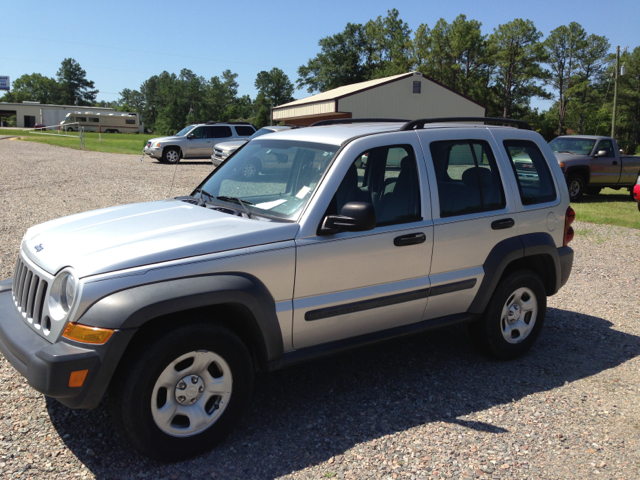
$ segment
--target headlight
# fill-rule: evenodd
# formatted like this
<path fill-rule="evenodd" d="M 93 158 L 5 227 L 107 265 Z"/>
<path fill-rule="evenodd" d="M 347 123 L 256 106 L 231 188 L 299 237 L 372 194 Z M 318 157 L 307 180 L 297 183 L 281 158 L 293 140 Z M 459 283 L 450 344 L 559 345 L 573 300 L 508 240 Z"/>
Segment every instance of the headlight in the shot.
<path fill-rule="evenodd" d="M 50 291 L 49 300 L 49 312 L 52 319 L 58 321 L 63 319 L 68 315 L 72 308 L 77 295 L 78 283 L 76 278 L 71 270 L 67 269 L 60 273 L 54 280 Z"/>

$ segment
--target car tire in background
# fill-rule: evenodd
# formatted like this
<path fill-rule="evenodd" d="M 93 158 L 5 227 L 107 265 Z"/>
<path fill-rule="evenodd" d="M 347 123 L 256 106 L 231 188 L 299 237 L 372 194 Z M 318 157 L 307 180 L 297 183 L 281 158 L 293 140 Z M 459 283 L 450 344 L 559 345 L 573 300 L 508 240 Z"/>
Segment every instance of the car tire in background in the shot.
<path fill-rule="evenodd" d="M 567 183 L 570 197 L 570 201 L 574 202 L 579 200 L 585 191 L 585 187 L 586 183 L 582 175 L 577 174 L 573 174 L 568 176 Z"/>
<path fill-rule="evenodd" d="M 164 163 L 175 164 L 180 161 L 180 153 L 179 149 L 174 147 L 170 147 L 163 150 L 162 160 Z"/>
<path fill-rule="evenodd" d="M 194 323 L 167 331 L 143 345 L 138 344 L 128 352 L 120 366 L 109 389 L 109 408 L 117 426 L 122 433 L 141 454 L 162 462 L 181 461 L 207 452 L 225 438 L 240 418 L 249 401 L 253 388 L 254 372 L 252 360 L 247 348 L 237 335 L 221 325 L 209 323 Z"/>

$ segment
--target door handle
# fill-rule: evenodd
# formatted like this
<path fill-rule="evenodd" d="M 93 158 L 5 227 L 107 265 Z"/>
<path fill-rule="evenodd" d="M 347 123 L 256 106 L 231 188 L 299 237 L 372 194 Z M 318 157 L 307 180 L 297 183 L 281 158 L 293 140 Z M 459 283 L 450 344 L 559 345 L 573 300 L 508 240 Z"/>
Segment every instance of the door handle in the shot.
<path fill-rule="evenodd" d="M 420 244 L 426 241 L 426 235 L 423 233 L 415 233 L 401 236 L 394 239 L 394 245 L 399 247 L 402 246 L 406 246 L 411 245 Z"/>
<path fill-rule="evenodd" d="M 515 225 L 515 221 L 511 218 L 507 218 L 505 219 L 497 220 L 493 222 L 492 221 L 491 228 L 494 230 L 498 230 L 510 228 L 514 226 Z"/>

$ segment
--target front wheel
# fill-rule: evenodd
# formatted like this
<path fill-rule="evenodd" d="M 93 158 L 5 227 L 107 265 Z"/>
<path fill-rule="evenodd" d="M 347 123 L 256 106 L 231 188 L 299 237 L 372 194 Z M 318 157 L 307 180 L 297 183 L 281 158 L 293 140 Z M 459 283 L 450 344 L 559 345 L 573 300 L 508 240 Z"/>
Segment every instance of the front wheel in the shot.
<path fill-rule="evenodd" d="M 110 389 L 109 405 L 116 424 L 125 436 L 141 454 L 159 461 L 179 461 L 207 452 L 226 437 L 241 415 L 249 400 L 253 385 L 253 365 L 247 347 L 234 333 L 219 325 L 193 324 L 170 331 L 129 359 L 120 368 Z"/>
<path fill-rule="evenodd" d="M 165 163 L 174 164 L 178 163 L 180 160 L 180 153 L 178 149 L 174 148 L 169 148 L 164 150 L 162 158 Z"/>
<path fill-rule="evenodd" d="M 545 289 L 539 277 L 534 272 L 527 270 L 522 270 L 513 273 L 503 280 L 496 289 L 481 319 L 468 325 L 473 342 L 487 353 L 499 359 L 506 360 L 516 358 L 527 352 L 534 344 L 543 326 L 546 314 L 546 294 Z"/>
<path fill-rule="evenodd" d="M 581 175 L 573 174 L 568 177 L 567 182 L 570 197 L 570 201 L 574 202 L 579 200 L 584 193 L 586 184 L 584 179 Z"/>

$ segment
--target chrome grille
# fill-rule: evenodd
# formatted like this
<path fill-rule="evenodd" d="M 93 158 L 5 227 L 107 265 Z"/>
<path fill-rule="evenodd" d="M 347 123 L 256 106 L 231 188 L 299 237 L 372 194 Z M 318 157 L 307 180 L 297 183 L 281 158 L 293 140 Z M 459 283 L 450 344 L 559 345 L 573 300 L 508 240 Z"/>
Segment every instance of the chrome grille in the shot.
<path fill-rule="evenodd" d="M 48 284 L 44 279 L 40 278 L 38 274 L 32 270 L 19 258 L 17 262 L 13 282 L 12 292 L 14 302 L 19 312 L 26 318 L 28 322 L 37 325 L 41 324 L 46 291 Z"/>

